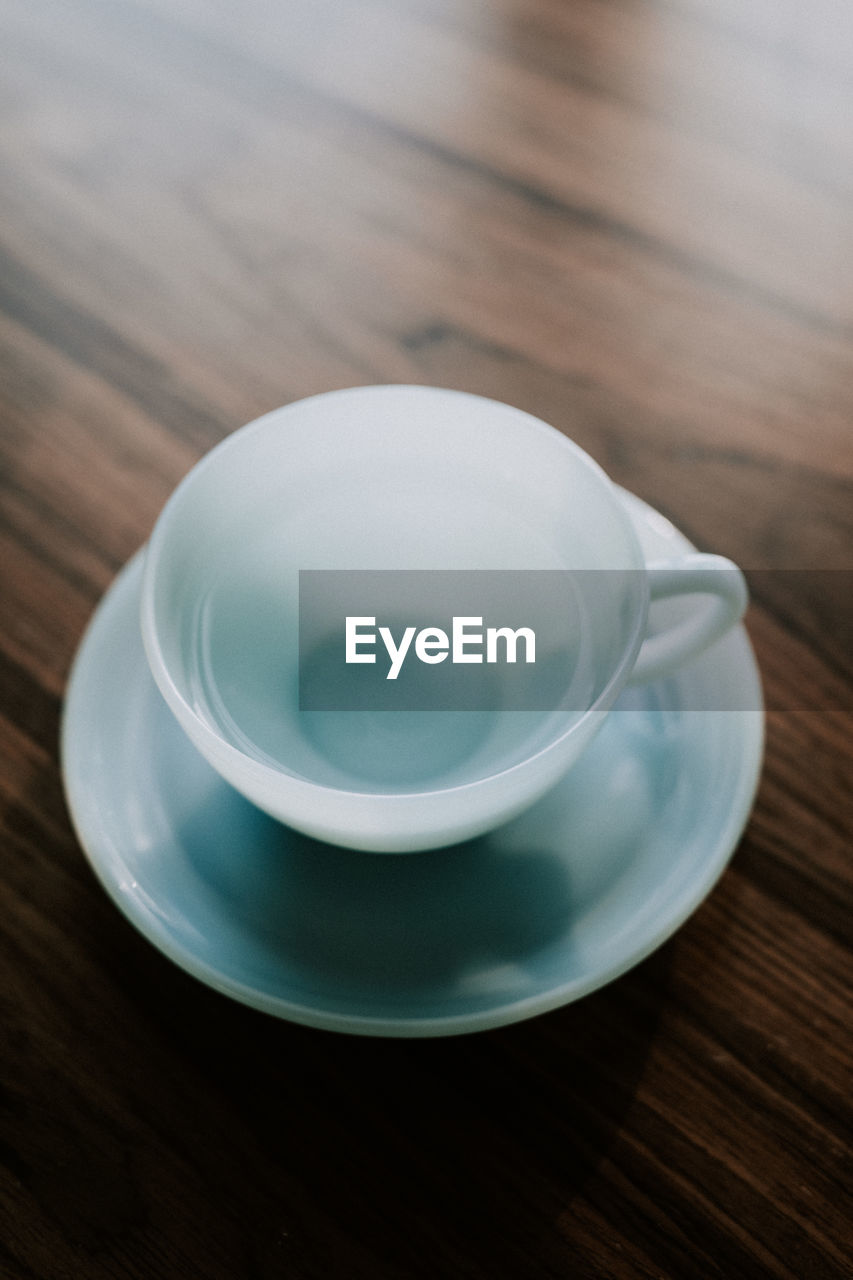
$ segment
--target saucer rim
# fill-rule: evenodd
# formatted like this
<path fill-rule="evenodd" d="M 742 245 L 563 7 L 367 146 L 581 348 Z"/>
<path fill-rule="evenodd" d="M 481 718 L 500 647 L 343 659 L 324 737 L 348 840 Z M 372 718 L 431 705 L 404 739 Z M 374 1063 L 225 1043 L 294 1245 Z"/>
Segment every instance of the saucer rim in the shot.
<path fill-rule="evenodd" d="M 728 812 L 702 874 L 692 877 L 659 926 L 616 962 L 555 987 L 471 1013 L 392 1017 L 338 1012 L 272 995 L 229 976 L 173 940 L 153 904 L 149 906 L 135 890 L 135 884 L 114 873 L 122 858 L 98 814 L 78 776 L 78 753 L 74 725 L 86 713 L 79 708 L 85 697 L 85 662 L 96 631 L 108 627 L 123 591 L 141 590 L 144 545 L 126 563 L 101 599 L 84 632 L 70 670 L 60 728 L 60 761 L 67 806 L 80 846 L 99 883 L 129 922 L 156 948 L 179 967 L 213 989 L 259 1011 L 320 1030 L 381 1037 L 412 1038 L 448 1036 L 491 1030 L 549 1012 L 593 993 L 635 967 L 671 938 L 707 897 L 726 870 L 749 819 L 760 778 L 764 751 L 764 716 L 760 677 L 746 629 L 741 623 L 720 643 L 739 641 L 741 676 L 754 686 L 754 709 L 721 712 L 738 718 L 737 738 L 744 764 L 732 795 L 727 798 Z M 687 538 L 656 509 L 628 491 L 617 487 L 632 519 L 651 521 L 685 550 L 695 550 Z M 352 857 L 370 857 L 365 853 L 353 852 Z"/>

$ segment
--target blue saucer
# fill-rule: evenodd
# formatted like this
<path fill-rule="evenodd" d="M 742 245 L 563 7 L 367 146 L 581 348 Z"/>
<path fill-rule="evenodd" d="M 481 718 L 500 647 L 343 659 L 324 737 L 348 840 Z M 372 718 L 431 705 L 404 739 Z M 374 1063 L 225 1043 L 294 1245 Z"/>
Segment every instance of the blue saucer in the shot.
<path fill-rule="evenodd" d="M 556 789 L 514 822 L 468 845 L 411 856 L 379 856 L 329 847 L 293 832 L 255 810 L 213 772 L 181 732 L 150 677 L 139 636 L 141 552 L 129 562 L 102 601 L 81 644 L 71 675 L 63 721 L 62 748 L 66 794 L 79 839 L 96 874 L 128 919 L 163 953 L 210 986 L 260 1010 L 316 1027 L 371 1035 L 422 1036 L 469 1032 L 518 1021 L 568 1003 L 619 976 L 666 940 L 698 906 L 722 873 L 745 825 L 757 785 L 764 739 L 760 683 L 746 632 L 738 628 L 674 678 L 627 692 L 588 752 Z M 648 558 L 669 556 L 691 548 L 671 524 L 636 498 L 624 495 Z"/>

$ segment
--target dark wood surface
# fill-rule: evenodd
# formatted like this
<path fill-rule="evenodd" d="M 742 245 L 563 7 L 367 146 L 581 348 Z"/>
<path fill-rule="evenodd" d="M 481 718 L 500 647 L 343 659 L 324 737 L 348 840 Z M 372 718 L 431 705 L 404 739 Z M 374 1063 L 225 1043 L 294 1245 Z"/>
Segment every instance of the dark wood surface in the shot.
<path fill-rule="evenodd" d="M 772 1277 L 820 1280 L 852 1274 L 850 953 L 853 814 L 849 600 L 853 549 L 853 8 L 843 0 L 252 0 L 0 0 L 0 1133 L 0 1275 L 15 1280 L 291 1277 L 295 1280 Z M 679 934 L 637 969 L 584 1001 L 531 1022 L 467 1038 L 416 1042 L 360 1040 L 287 1025 L 229 1002 L 184 975 L 131 929 L 98 886 L 68 825 L 58 764 L 57 729 L 69 663 L 97 599 L 147 534 L 172 486 L 209 446 L 265 409 L 332 387 L 391 381 L 444 384 L 511 401 L 567 431 L 622 483 L 666 512 L 699 544 L 765 573 L 749 622 L 770 702 L 766 764 L 753 816 L 725 878 Z"/>

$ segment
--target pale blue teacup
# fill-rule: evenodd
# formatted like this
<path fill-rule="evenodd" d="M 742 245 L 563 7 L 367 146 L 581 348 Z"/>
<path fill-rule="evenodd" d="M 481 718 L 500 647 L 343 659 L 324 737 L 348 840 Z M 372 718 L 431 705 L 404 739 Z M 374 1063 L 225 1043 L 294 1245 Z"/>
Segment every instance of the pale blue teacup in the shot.
<path fill-rule="evenodd" d="M 146 554 L 141 620 L 149 666 L 166 701 L 193 744 L 226 781 L 271 816 L 318 839 L 362 850 L 411 853 L 472 838 L 512 818 L 554 785 L 583 753 L 626 684 L 659 676 L 699 653 L 741 618 L 747 599 L 742 575 L 728 559 L 697 554 L 649 567 L 617 491 L 597 464 L 561 433 L 516 408 L 460 392 L 412 386 L 380 386 L 333 392 L 279 408 L 231 435 L 207 455 L 178 486 L 156 523 Z M 299 577 L 304 570 L 577 572 L 594 584 L 560 655 L 566 688 L 550 707 L 522 710 L 494 705 L 486 709 L 300 710 Z M 696 593 L 703 597 L 676 626 L 647 639 L 650 599 Z"/>

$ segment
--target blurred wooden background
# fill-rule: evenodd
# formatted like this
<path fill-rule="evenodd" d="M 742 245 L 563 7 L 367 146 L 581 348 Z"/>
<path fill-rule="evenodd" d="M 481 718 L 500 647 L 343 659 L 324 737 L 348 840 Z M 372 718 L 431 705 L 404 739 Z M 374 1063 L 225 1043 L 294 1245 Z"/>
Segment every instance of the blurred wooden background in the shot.
<path fill-rule="evenodd" d="M 0 1274 L 13 1280 L 220 1277 L 366 1278 L 843 1277 L 853 1270 L 850 1146 L 853 781 L 849 608 L 853 542 L 853 9 L 846 0 L 74 0 L 0 0 Z M 97 886 L 69 828 L 57 766 L 57 722 L 69 664 L 90 611 L 188 467 L 224 434 L 273 406 L 326 389 L 389 380 L 453 386 L 513 402 L 568 432 L 621 482 L 668 514 L 696 543 L 757 570 L 834 570 L 830 577 L 767 573 L 749 620 L 771 702 L 766 770 L 749 830 L 719 888 L 669 945 L 607 990 L 530 1024 L 445 1043 L 385 1043 L 345 1039 L 281 1024 L 233 1005 L 186 978 L 133 933 Z"/>

